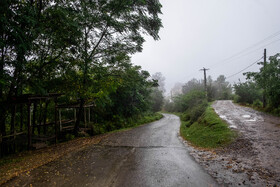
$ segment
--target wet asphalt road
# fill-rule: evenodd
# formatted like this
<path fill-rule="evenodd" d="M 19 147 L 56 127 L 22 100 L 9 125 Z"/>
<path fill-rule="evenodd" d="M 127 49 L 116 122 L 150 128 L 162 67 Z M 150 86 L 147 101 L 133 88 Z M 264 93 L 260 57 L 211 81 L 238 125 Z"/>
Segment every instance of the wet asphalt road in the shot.
<path fill-rule="evenodd" d="M 189 187 L 197 186 L 201 187 L 206 186 L 217 186 L 215 180 L 203 170 L 201 166 L 190 156 L 186 147 L 178 137 L 180 122 L 178 117 L 170 114 L 164 114 L 164 118 L 156 122 L 129 130 L 111 134 L 105 138 L 97 145 L 92 145 L 67 155 L 55 161 L 15 178 L 4 185 L 7 186 L 37 186 L 130 186 L 191 186 Z"/>

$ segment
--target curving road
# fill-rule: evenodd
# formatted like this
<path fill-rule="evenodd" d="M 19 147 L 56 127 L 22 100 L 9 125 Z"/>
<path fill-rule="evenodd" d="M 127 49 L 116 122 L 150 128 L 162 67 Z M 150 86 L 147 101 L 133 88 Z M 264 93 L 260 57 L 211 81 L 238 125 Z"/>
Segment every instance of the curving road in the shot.
<path fill-rule="evenodd" d="M 217 186 L 216 181 L 202 169 L 189 154 L 187 148 L 181 141 L 178 136 L 180 121 L 177 116 L 169 114 L 164 114 L 164 118 L 158 121 L 126 131 L 119 132 L 111 134 L 105 138 L 97 145 L 92 145 L 67 155 L 57 160 L 14 179 L 4 185 L 8 186 L 36 186 L 130 186 L 197 186 L 201 187 L 206 186 Z"/>

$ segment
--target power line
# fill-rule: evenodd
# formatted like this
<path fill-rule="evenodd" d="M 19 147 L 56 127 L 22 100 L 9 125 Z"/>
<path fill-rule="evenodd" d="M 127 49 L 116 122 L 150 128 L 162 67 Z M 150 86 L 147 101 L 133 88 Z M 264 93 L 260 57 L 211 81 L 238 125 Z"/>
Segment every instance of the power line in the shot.
<path fill-rule="evenodd" d="M 240 56 L 235 59 L 238 59 L 242 57 L 252 53 L 261 49 L 263 49 L 263 48 L 268 46 L 279 41 L 280 41 L 280 38 L 271 42 L 256 49 L 252 51 L 250 51 L 246 53 L 241 56 Z M 223 64 L 227 64 L 229 63 L 225 63 Z"/>
<path fill-rule="evenodd" d="M 271 35 L 256 43 L 233 55 L 215 64 L 210 68 L 212 68 L 217 65 L 227 61 L 231 61 L 233 59 L 237 57 L 238 58 L 245 56 L 253 52 L 254 52 L 260 48 L 257 49 L 252 51 L 250 51 L 246 53 L 246 51 L 251 50 L 249 49 L 254 48 L 262 43 L 275 37 L 279 35 L 280 35 L 280 31 L 277 31 L 277 32 Z M 276 42 L 280 40 L 280 39 L 278 39 L 276 40 L 264 45 L 265 46 L 259 47 L 262 48 L 263 48 Z"/>
<path fill-rule="evenodd" d="M 280 35 L 280 31 L 278 31 L 273 34 L 256 43 L 251 46 L 244 49 L 244 50 L 237 53 L 228 58 L 225 59 L 213 65 L 211 68 L 215 68 L 215 66 L 224 62 L 229 61 L 229 62 L 234 59 L 237 59 L 252 53 L 270 45 L 279 41 L 280 41 L 280 38 L 276 40 L 270 42 L 256 49 L 254 49 L 246 53 L 246 51 L 259 45 L 264 42 L 269 40 L 279 35 Z M 188 79 L 192 77 L 198 73 L 194 73 L 186 77 L 188 78 L 185 79 Z M 242 72 L 243 71 L 255 64 L 255 62 L 248 67 L 241 71 Z M 226 78 L 230 78 L 234 76 L 240 72 L 237 73 Z M 226 64 L 228 63 L 223 63 Z"/>
<path fill-rule="evenodd" d="M 225 78 L 228 79 L 242 72 L 252 66 L 260 61 L 263 57 L 262 57 L 256 61 L 245 68 L 236 73 L 231 75 Z"/>

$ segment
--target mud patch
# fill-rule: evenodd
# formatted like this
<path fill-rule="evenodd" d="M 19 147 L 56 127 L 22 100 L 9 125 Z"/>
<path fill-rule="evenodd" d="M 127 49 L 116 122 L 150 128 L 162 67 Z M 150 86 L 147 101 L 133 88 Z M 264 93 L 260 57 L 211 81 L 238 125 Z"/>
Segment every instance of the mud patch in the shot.
<path fill-rule="evenodd" d="M 279 127 L 274 124 L 279 124 L 280 118 L 261 113 L 249 108 L 242 107 L 235 105 L 230 101 L 218 101 L 213 104 L 213 107 L 218 115 L 229 124 L 229 128 L 233 128 L 239 135 L 235 141 L 224 147 L 218 149 L 208 150 L 191 147 L 191 145 L 188 145 L 190 153 L 219 183 L 225 186 L 280 186 L 280 148 L 279 144 L 280 140 L 280 132 Z"/>

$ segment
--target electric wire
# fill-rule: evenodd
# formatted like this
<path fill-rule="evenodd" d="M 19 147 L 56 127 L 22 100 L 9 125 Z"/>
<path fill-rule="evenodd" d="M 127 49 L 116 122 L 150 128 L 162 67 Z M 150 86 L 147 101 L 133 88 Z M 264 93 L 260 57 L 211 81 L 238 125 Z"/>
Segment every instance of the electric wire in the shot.
<path fill-rule="evenodd" d="M 279 40 L 280 42 L 280 38 L 278 39 L 273 41 L 269 43 L 254 50 L 244 54 L 244 55 L 237 57 L 235 60 L 247 55 L 259 50 L 264 48 L 265 47 L 266 47 L 273 44 L 274 43 L 278 42 Z M 216 67 L 211 67 L 212 69 Z M 229 63 L 225 63 L 223 64 L 227 64 Z"/>
<path fill-rule="evenodd" d="M 264 42 L 268 41 L 277 36 L 280 35 L 280 31 L 278 31 L 271 35 L 270 35 L 267 37 L 254 44 L 235 54 L 217 63 L 212 66 L 210 66 L 211 70 L 213 68 L 215 68 L 215 66 L 220 64 L 224 62 L 226 62 L 228 63 L 223 63 L 226 64 L 227 64 L 232 60 L 235 59 L 235 60 L 252 53 L 270 45 L 279 41 L 280 41 L 280 38 L 264 45 L 256 49 L 253 49 L 253 51 L 248 51 L 249 50 L 259 45 Z M 225 78 L 230 78 L 238 74 L 247 69 L 259 61 L 260 59 L 256 62 L 255 62 L 242 70 L 239 72 L 234 74 L 227 77 Z M 191 77 L 192 77 L 198 73 L 194 73 L 191 75 L 187 76 L 187 80 L 188 79 Z M 247 50 L 248 52 L 246 52 Z M 228 62 L 226 61 L 230 61 Z"/>
<path fill-rule="evenodd" d="M 260 61 L 263 57 L 262 57 L 256 61 L 245 68 L 236 73 L 226 77 L 226 79 L 228 79 L 242 72 L 252 66 Z"/>
<path fill-rule="evenodd" d="M 241 51 L 221 61 L 213 65 L 211 68 L 213 68 L 218 65 L 224 62 L 230 61 L 237 58 L 240 58 L 247 55 L 252 53 L 260 49 L 261 48 L 265 47 L 274 43 L 280 40 L 280 39 L 275 40 L 269 43 L 264 45 L 259 48 L 255 49 L 252 48 L 254 48 L 261 44 L 262 43 L 272 39 L 273 38 L 279 35 L 280 35 L 280 31 L 277 31 L 277 32 L 256 43 L 249 47 L 248 47 Z M 251 49 L 253 49 L 253 51 L 250 51 L 250 48 Z M 249 50 L 249 51 L 250 52 L 246 52 L 248 51 Z"/>

